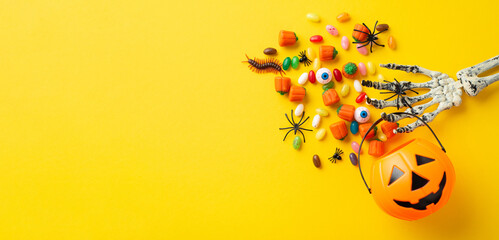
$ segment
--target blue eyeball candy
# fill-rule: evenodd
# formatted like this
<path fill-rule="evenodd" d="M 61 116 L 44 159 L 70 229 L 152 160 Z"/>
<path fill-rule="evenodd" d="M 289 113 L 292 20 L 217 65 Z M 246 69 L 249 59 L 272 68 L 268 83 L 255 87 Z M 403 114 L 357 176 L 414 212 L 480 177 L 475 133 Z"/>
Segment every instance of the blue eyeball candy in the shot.
<path fill-rule="evenodd" d="M 324 84 L 325 84 L 329 83 L 332 79 L 332 73 L 329 69 L 325 68 L 321 68 L 317 70 L 316 75 L 316 79 L 319 83 Z"/>
<path fill-rule="evenodd" d="M 368 121 L 369 121 L 370 117 L 370 113 L 368 109 L 365 107 L 358 107 L 355 111 L 354 115 L 355 121 L 357 121 L 359 123 L 364 123 Z"/>

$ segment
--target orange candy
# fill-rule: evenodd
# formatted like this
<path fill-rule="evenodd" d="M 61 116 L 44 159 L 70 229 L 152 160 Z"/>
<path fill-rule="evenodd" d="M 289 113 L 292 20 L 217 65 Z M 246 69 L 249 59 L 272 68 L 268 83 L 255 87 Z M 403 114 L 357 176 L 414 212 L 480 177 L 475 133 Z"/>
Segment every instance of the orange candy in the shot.
<path fill-rule="evenodd" d="M 378 157 L 382 156 L 385 152 L 385 149 L 384 142 L 376 140 L 372 140 L 369 145 L 369 149 L 368 153 L 373 156 Z"/>
<path fill-rule="evenodd" d="M 323 45 L 319 47 L 319 59 L 322 61 L 327 61 L 335 59 L 335 58 L 338 53 L 334 46 L 324 45 Z"/>
<path fill-rule="evenodd" d="M 279 34 L 278 39 L 279 44 L 281 47 L 286 46 L 290 46 L 295 44 L 298 39 L 295 33 L 291 31 L 289 31 L 281 30 Z"/>
<path fill-rule="evenodd" d="M 340 121 L 330 125 L 330 130 L 335 138 L 339 140 L 343 140 L 346 136 L 348 133 L 348 132 L 345 121 Z"/>
<path fill-rule="evenodd" d="M 359 125 L 359 132 L 361 137 L 364 137 L 369 129 L 371 127 L 372 123 L 364 123 Z M 375 136 L 376 134 L 377 129 L 375 126 L 367 135 L 365 139 L 369 139 Z"/>
<path fill-rule="evenodd" d="M 383 132 L 386 136 L 388 139 L 394 136 L 396 134 L 392 132 L 394 131 L 393 130 L 397 129 L 399 125 L 397 124 L 399 123 L 391 122 L 385 122 L 381 124 L 381 128 Z"/>
<path fill-rule="evenodd" d="M 296 101 L 302 101 L 304 98 L 306 94 L 306 92 L 305 88 L 298 86 L 292 86 L 290 87 L 289 96 L 289 100 L 293 102 Z"/>
<path fill-rule="evenodd" d="M 344 120 L 351 122 L 353 120 L 355 111 L 355 107 L 352 105 L 344 104 L 340 106 L 337 111 L 338 113 L 338 117 L 339 117 Z"/>
<path fill-rule="evenodd" d="M 325 105 L 325 106 L 329 106 L 334 104 L 340 101 L 340 99 L 337 93 L 334 89 L 329 89 L 322 94 L 323 101 Z"/>
<path fill-rule="evenodd" d="M 392 37 L 394 36 L 389 36 L 388 39 L 388 45 L 390 49 L 395 49 L 396 47 L 396 43 L 394 38 Z"/>
<path fill-rule="evenodd" d="M 369 34 L 370 32 L 366 26 L 360 24 L 356 24 L 354 28 L 354 30 L 352 36 L 357 42 L 362 42 L 366 40 L 368 36 L 368 32 Z M 357 30 L 359 31 L 356 31 Z"/>
<path fill-rule="evenodd" d="M 336 18 L 338 22 L 345 22 L 350 20 L 350 17 L 348 13 L 344 12 L 342 13 L 340 13 Z"/>
<path fill-rule="evenodd" d="M 275 90 L 282 95 L 289 92 L 291 86 L 291 82 L 290 78 L 286 77 L 282 77 L 276 76 L 275 79 Z"/>

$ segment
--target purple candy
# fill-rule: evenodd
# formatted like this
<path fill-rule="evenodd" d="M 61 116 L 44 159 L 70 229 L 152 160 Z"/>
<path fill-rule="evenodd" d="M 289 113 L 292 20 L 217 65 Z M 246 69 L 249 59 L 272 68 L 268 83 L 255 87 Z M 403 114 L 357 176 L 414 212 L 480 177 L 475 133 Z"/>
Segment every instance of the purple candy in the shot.
<path fill-rule="evenodd" d="M 357 166 L 358 161 L 357 156 L 356 154 L 352 153 L 350 153 L 349 157 L 351 161 L 352 165 Z"/>

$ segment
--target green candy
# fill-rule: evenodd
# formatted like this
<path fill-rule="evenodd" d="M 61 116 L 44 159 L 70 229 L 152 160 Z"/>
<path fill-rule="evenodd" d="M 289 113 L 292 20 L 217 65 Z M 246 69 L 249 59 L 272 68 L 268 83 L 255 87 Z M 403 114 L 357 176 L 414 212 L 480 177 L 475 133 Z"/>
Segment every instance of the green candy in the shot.
<path fill-rule="evenodd" d="M 299 65 L 299 58 L 296 56 L 294 56 L 291 63 L 293 69 L 297 69 Z"/>
<path fill-rule="evenodd" d="M 284 70 L 288 70 L 291 64 L 291 60 L 290 57 L 286 57 L 283 62 L 282 67 Z"/>
<path fill-rule="evenodd" d="M 322 87 L 324 91 L 328 91 L 326 90 L 334 88 L 334 83 L 335 82 L 332 81 L 328 82 L 329 83 L 323 85 Z"/>
<path fill-rule="evenodd" d="M 297 150 L 301 147 L 301 138 L 298 136 L 296 136 L 293 141 L 293 148 Z"/>
<path fill-rule="evenodd" d="M 354 75 L 357 71 L 357 66 L 353 63 L 349 62 L 351 63 L 347 63 L 344 68 L 345 73 L 349 74 L 350 75 Z"/>

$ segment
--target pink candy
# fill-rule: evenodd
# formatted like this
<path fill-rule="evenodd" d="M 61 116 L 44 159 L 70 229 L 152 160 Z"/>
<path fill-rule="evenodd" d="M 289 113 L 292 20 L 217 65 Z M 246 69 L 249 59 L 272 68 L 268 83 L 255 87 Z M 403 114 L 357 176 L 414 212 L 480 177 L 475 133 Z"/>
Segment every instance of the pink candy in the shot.
<path fill-rule="evenodd" d="M 331 25 L 327 25 L 326 28 L 327 32 L 334 36 L 338 36 L 339 34 L 338 30 L 333 26 Z"/>
<path fill-rule="evenodd" d="M 352 150 L 353 148 L 354 153 L 358 153 L 359 151 L 360 146 L 359 145 L 356 141 L 353 141 L 351 144 Z"/>
<path fill-rule="evenodd" d="M 362 76 L 366 76 L 367 74 L 367 69 L 365 64 L 361 62 L 358 64 L 358 68 Z"/>
<path fill-rule="evenodd" d="M 343 36 L 341 41 L 341 45 L 343 49 L 348 50 L 350 42 L 349 41 L 347 37 L 345 36 Z"/>
<path fill-rule="evenodd" d="M 359 47 L 363 45 L 361 44 L 357 44 L 356 49 L 357 47 L 358 52 L 362 54 L 363 55 L 368 55 L 368 51 L 366 47 L 365 46 L 360 48 Z"/>

